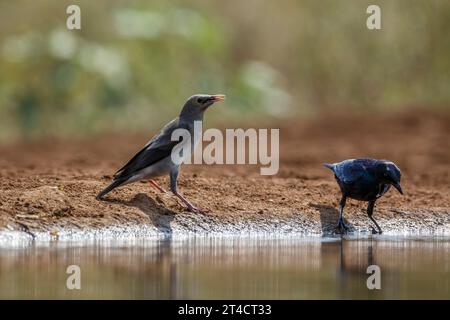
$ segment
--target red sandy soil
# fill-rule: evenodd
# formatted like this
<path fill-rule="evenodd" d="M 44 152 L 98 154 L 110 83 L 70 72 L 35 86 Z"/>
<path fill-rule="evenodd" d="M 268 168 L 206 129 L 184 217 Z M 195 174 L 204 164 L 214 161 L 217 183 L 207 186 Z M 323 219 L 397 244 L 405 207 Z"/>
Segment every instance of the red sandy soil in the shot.
<path fill-rule="evenodd" d="M 419 228 L 423 225 L 433 228 L 449 226 L 450 200 L 450 114 L 436 114 L 420 111 L 409 113 L 385 115 L 331 116 L 293 121 L 280 127 L 280 170 L 276 176 L 260 176 L 258 166 L 226 166 L 184 165 L 179 181 L 179 190 L 197 206 L 211 210 L 203 218 L 213 221 L 242 222 L 281 218 L 285 220 L 294 219 L 321 223 L 323 231 L 336 223 L 339 190 L 331 172 L 321 166 L 323 162 L 337 162 L 347 158 L 372 157 L 393 160 L 402 170 L 405 196 L 401 196 L 393 189 L 376 203 L 375 216 L 382 226 L 392 219 L 399 221 L 398 228 L 403 224 Z M 141 136 L 118 135 L 71 141 L 47 141 L 0 147 L 0 228 L 28 228 L 32 230 L 52 230 L 59 227 L 96 228 L 114 225 L 143 224 L 158 224 L 161 217 L 192 215 L 170 194 L 160 194 L 146 183 L 135 183 L 113 191 L 106 198 L 111 201 L 97 201 L 94 196 L 110 182 L 112 174 L 137 151 L 153 135 L 149 133 Z M 346 218 L 357 227 L 369 228 L 368 219 L 364 212 L 366 203 L 351 201 L 347 203 Z M 167 188 L 168 179 L 159 179 L 160 184 Z"/>

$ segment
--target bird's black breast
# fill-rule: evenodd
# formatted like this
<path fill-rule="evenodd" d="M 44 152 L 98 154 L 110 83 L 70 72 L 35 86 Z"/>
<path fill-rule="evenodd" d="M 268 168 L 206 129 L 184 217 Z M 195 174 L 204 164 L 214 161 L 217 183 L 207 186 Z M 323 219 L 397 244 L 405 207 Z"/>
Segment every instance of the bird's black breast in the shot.
<path fill-rule="evenodd" d="M 362 201 L 372 201 L 377 199 L 386 193 L 389 189 L 390 185 L 374 183 L 370 181 L 356 181 L 352 183 L 345 183 L 336 178 L 342 192 L 347 197 Z"/>

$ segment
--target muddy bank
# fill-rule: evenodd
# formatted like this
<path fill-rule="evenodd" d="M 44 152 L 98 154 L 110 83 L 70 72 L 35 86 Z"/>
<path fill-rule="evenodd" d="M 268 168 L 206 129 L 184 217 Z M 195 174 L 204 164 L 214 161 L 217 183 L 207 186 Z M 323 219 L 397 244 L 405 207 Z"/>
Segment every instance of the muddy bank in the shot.
<path fill-rule="evenodd" d="M 178 188 L 195 204 L 210 211 L 205 214 L 191 214 L 170 194 L 160 194 L 146 183 L 131 184 L 109 194 L 106 201 L 95 201 L 95 194 L 109 183 L 113 172 L 149 139 L 151 134 L 140 136 L 109 136 L 90 140 L 66 141 L 51 141 L 0 147 L 0 226 L 4 237 L 12 234 L 30 232 L 41 237 L 61 237 L 79 234 L 101 234 L 97 230 L 117 230 L 116 236 L 126 233 L 142 235 L 232 233 L 295 233 L 320 235 L 331 231 L 336 221 L 339 191 L 330 172 L 322 167 L 320 163 L 338 161 L 347 158 L 368 156 L 394 160 L 403 171 L 403 185 L 407 195 L 402 197 L 392 190 L 377 203 L 374 216 L 387 234 L 422 233 L 450 234 L 450 138 L 450 116 L 417 112 L 401 115 L 385 116 L 331 117 L 326 119 L 302 120 L 280 128 L 280 172 L 274 177 L 260 176 L 258 166 L 184 166 Z M 370 232 L 370 224 L 365 213 L 365 204 L 351 200 L 346 209 L 346 219 L 358 232 Z M 167 179 L 159 179 L 162 185 L 167 186 Z"/>

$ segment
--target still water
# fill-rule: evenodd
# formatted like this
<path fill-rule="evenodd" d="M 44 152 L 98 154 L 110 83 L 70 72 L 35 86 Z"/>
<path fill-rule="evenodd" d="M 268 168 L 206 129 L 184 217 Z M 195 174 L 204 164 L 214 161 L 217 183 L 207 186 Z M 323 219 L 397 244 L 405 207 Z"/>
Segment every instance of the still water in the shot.
<path fill-rule="evenodd" d="M 363 238 L 291 238 L 245 237 L 167 239 L 134 241 L 59 242 L 31 243 L 18 248 L 0 247 L 0 299 L 18 298 L 23 299 L 45 298 L 50 299 L 213 299 L 400 299 L 431 298 L 450 299 L 450 238 L 420 238 L 376 236 Z M 79 265 L 81 272 L 81 290 L 68 290 L 66 286 L 66 268 L 70 265 Z M 366 283 L 369 276 L 366 272 L 369 265 L 379 265 L 381 272 L 381 290 L 368 290 Z"/>

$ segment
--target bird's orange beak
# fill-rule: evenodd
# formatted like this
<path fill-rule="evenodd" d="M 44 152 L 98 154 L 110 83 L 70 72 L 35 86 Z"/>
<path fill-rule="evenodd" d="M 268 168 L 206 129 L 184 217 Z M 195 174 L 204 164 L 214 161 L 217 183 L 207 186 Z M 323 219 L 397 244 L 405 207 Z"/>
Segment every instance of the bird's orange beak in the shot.
<path fill-rule="evenodd" d="M 221 101 L 225 100 L 226 96 L 221 94 L 216 94 L 218 95 L 212 95 L 211 97 L 215 98 L 214 99 L 214 101 Z"/>

